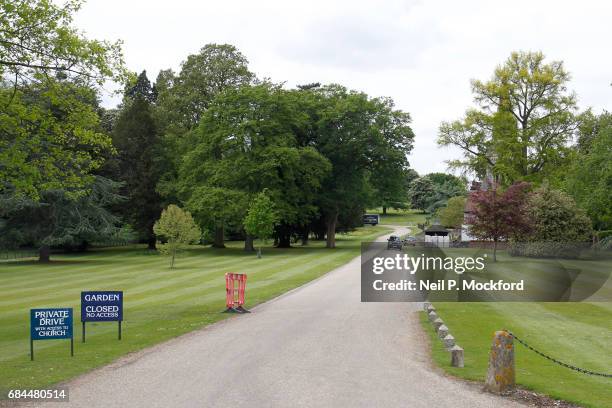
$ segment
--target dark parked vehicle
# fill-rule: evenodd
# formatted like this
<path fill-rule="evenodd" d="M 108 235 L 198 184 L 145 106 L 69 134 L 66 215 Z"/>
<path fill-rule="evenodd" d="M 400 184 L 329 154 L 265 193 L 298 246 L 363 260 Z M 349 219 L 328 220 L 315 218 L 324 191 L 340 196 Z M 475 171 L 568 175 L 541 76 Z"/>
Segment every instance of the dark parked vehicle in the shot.
<path fill-rule="evenodd" d="M 397 236 L 390 236 L 387 241 L 387 249 L 396 249 L 401 250 L 403 245 L 401 238 Z"/>
<path fill-rule="evenodd" d="M 367 224 L 375 226 L 376 225 L 379 223 L 379 215 L 377 214 L 366 214 L 364 215 L 363 216 L 363 224 Z"/>

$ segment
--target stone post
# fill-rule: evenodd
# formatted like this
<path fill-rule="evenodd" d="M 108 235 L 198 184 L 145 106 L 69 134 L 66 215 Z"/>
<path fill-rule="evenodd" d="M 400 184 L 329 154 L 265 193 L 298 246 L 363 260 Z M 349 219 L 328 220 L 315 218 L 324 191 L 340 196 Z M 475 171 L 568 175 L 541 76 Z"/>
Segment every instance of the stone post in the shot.
<path fill-rule="evenodd" d="M 437 313 L 434 311 L 430 311 L 428 315 L 428 319 L 432 322 L 436 320 L 438 317 Z"/>
<path fill-rule="evenodd" d="M 451 334 L 447 334 L 443 339 L 443 342 L 447 350 L 451 351 L 450 350 L 455 344 L 455 340 L 453 336 Z"/>
<path fill-rule="evenodd" d="M 437 332 L 439 338 L 442 339 L 448 334 L 449 330 L 447 326 L 443 324 L 442 325 L 438 327 Z"/>
<path fill-rule="evenodd" d="M 514 353 L 513 338 L 507 330 L 495 331 L 489 356 L 489 363 L 487 375 L 485 383 L 485 389 L 490 392 L 497 393 L 503 393 L 514 388 L 515 384 L 515 368 Z"/>
<path fill-rule="evenodd" d="M 437 332 L 440 326 L 442 326 L 444 323 L 442 319 L 441 318 L 437 318 L 432 322 L 433 328 L 434 326 L 434 331 Z"/>
<path fill-rule="evenodd" d="M 455 345 L 450 349 L 451 355 L 451 366 L 456 367 L 463 368 L 464 366 L 464 350 L 459 345 Z"/>

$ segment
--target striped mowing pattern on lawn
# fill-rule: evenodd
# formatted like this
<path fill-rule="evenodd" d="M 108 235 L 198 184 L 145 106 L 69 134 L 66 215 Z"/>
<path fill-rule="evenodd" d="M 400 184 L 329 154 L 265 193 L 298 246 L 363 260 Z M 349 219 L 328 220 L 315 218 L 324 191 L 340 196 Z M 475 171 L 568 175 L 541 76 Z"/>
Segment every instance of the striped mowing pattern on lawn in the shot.
<path fill-rule="evenodd" d="M 169 258 L 150 253 L 141 247 L 126 247 L 97 250 L 85 254 L 52 256 L 53 262 L 46 265 L 32 261 L 0 262 L 0 391 L 15 388 L 39 388 L 56 383 L 112 361 L 120 356 L 163 341 L 222 319 L 229 315 L 219 313 L 225 308 L 225 287 L 224 272 L 248 273 L 246 307 L 263 302 L 316 278 L 358 256 L 361 240 L 372 240 L 377 236 L 391 231 L 383 227 L 367 227 L 346 235 L 339 236 L 336 250 L 325 249 L 322 242 L 313 242 L 306 247 L 297 246 L 289 249 L 263 248 L 263 259 L 257 259 L 254 254 L 242 251 L 242 242 L 230 243 L 226 249 L 217 249 L 198 247 L 191 249 L 178 258 L 175 269 L 169 269 Z M 29 308 L 74 307 L 75 358 L 69 357 L 69 342 L 64 340 L 35 341 L 35 362 L 29 362 Z M 84 290 L 124 290 L 124 334 L 122 342 L 116 339 L 117 323 L 88 323 L 87 344 L 81 344 L 80 309 L 80 293 Z"/>
<path fill-rule="evenodd" d="M 465 368 L 450 367 L 450 357 L 434 333 L 423 312 L 421 317 L 424 327 L 431 334 L 433 357 L 436 363 L 452 374 L 471 380 L 484 381 L 487 369 L 489 352 L 494 331 L 504 329 L 510 330 L 533 347 L 568 364 L 598 372 L 612 373 L 612 302 L 547 303 L 543 302 L 452 303 L 435 302 L 437 311 L 458 343 L 465 349 Z M 612 379 L 588 375 L 570 370 L 555 364 L 515 342 L 516 370 L 516 382 L 524 387 L 561 399 L 572 401 L 586 407 L 612 407 Z M 535 274 L 548 260 L 531 258 L 511 257 L 504 251 L 500 251 L 495 267 L 502 271 L 506 268 L 518 268 Z M 560 260 L 567 266 L 591 271 L 591 276 L 598 272 L 604 274 L 609 270 L 611 262 L 607 259 L 595 260 Z M 600 299 L 612 299 L 612 282 L 609 278 L 607 283 L 594 295 Z M 444 249 L 446 256 L 456 256 L 463 254 L 462 250 Z"/>

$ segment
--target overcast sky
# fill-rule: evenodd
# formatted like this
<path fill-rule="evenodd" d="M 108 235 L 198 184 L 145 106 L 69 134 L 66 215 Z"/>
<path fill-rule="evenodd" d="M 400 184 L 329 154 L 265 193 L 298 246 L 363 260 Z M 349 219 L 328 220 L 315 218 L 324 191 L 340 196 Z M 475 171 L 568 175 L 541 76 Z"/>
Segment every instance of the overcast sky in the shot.
<path fill-rule="evenodd" d="M 229 43 L 235 45 L 250 60 L 250 69 L 260 78 L 267 77 L 291 87 L 310 82 L 339 83 L 375 96 L 391 96 L 399 108 L 412 114 L 416 143 L 410 158 L 411 165 L 421 174 L 446 170 L 445 160 L 460 156 L 457 150 L 436 147 L 437 129 L 441 121 L 458 119 L 473 102 L 468 80 L 489 78 L 496 66 L 504 61 L 513 50 L 542 50 L 549 60 L 563 60 L 572 77 L 569 88 L 577 92 L 580 108 L 612 109 L 612 79 L 612 2 L 603 0 L 559 1 L 392 1 L 280 0 L 276 1 L 130 0 L 89 0 L 77 16 L 76 24 L 92 38 L 113 40 L 122 38 L 128 67 L 139 72 L 145 69 L 152 81 L 160 69 L 171 68 L 178 70 L 182 61 L 207 43 Z M 105 104 L 112 107 L 116 101 L 105 96 Z"/>

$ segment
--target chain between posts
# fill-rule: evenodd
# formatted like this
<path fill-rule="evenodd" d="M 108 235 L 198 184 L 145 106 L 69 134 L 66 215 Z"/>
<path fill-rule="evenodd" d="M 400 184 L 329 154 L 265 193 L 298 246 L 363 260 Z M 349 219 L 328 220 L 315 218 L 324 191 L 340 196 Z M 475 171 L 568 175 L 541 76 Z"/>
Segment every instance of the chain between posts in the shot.
<path fill-rule="evenodd" d="M 534 348 L 518 337 L 512 332 L 508 331 L 509 334 L 521 344 L 530 350 L 554 363 L 569 369 L 582 373 L 595 376 L 599 376 L 608 378 L 612 378 L 612 374 L 601 373 L 581 368 L 565 363 L 554 358 Z"/>

